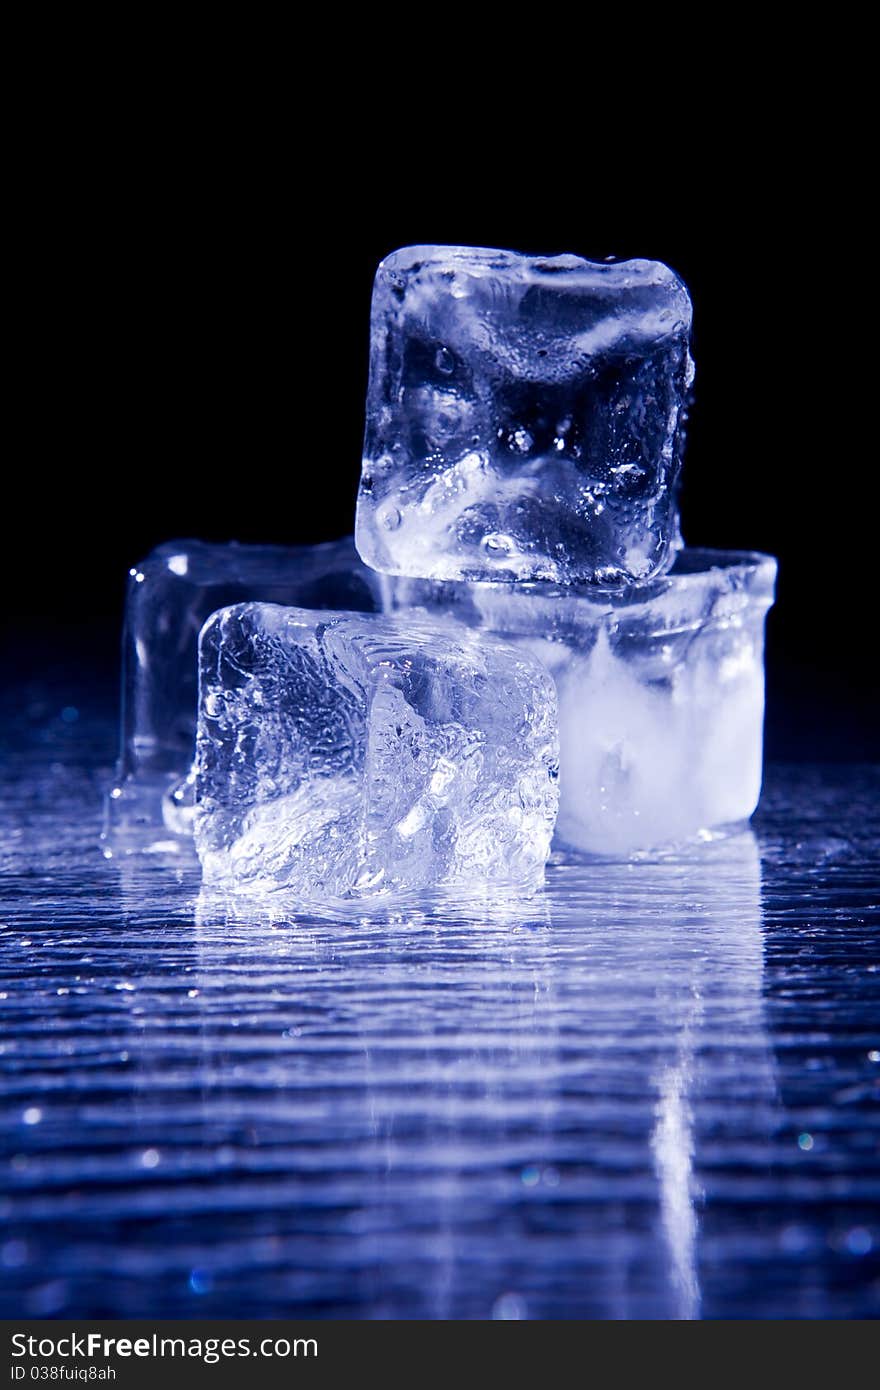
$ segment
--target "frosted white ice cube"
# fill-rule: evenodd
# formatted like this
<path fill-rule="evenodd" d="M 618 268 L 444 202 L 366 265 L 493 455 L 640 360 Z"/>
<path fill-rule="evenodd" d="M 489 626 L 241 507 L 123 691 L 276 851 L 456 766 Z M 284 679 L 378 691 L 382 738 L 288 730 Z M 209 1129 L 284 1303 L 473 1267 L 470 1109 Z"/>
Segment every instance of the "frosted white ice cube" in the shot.
<path fill-rule="evenodd" d="M 442 583 L 386 577 L 383 582 L 387 612 L 417 604 L 500 636 L 540 659 L 554 678 L 559 702 L 560 752 L 560 804 L 555 843 L 589 853 L 619 855 L 700 836 L 748 820 L 757 805 L 761 787 L 764 698 L 763 640 L 765 616 L 773 600 L 776 563 L 771 557 L 746 553 L 685 549 L 668 575 L 617 596 L 538 584 Z"/>

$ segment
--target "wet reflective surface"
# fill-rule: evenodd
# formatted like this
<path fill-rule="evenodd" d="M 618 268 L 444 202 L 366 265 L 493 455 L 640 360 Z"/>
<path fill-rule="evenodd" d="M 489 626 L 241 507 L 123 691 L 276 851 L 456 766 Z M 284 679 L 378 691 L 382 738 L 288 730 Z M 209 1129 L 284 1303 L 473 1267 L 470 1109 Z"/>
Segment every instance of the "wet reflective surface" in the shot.
<path fill-rule="evenodd" d="M 651 1317 L 876 1316 L 880 1306 L 880 777 L 866 768 L 771 769 L 755 832 L 673 859 L 629 865 L 553 865 L 546 895 L 525 909 L 388 911 L 355 921 L 275 920 L 200 899 L 196 864 L 102 860 L 96 848 L 101 794 L 114 752 L 112 727 L 48 704 L 9 731 L 0 789 L 0 1136 L 4 1161 L 0 1216 L 0 1313 L 57 1316 Z"/>

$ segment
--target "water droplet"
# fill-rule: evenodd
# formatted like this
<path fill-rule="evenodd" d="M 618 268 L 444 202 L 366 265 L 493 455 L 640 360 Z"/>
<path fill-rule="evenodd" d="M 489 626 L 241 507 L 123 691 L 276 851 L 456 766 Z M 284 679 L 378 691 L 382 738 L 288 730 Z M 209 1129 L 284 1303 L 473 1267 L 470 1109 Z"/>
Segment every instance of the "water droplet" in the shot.
<path fill-rule="evenodd" d="M 810 1233 L 806 1228 L 795 1223 L 791 1223 L 783 1228 L 780 1234 L 779 1241 L 781 1248 L 787 1253 L 795 1255 L 802 1255 L 810 1247 Z"/>
<path fill-rule="evenodd" d="M 189 1286 L 193 1293 L 198 1294 L 205 1294 L 210 1292 L 213 1286 L 213 1280 L 211 1276 L 207 1271 L 195 1269 L 191 1271 L 189 1279 Z"/>
<path fill-rule="evenodd" d="M 438 371 L 445 375 L 450 375 L 454 372 L 455 361 L 452 353 L 446 347 L 440 347 L 435 356 L 435 365 Z"/>
<path fill-rule="evenodd" d="M 529 453 L 533 446 L 534 442 L 532 435 L 524 428 L 520 427 L 514 431 L 509 436 L 508 442 L 510 448 L 521 455 L 525 455 Z"/>
<path fill-rule="evenodd" d="M 498 1298 L 492 1307 L 492 1320 L 522 1320 L 527 1317 L 527 1313 L 525 1301 L 521 1296 L 515 1293 L 505 1293 Z"/>
<path fill-rule="evenodd" d="M 381 513 L 381 523 L 385 529 L 391 531 L 395 530 L 400 526 L 402 518 L 399 509 L 394 506 L 389 506 Z"/>
<path fill-rule="evenodd" d="M 873 1239 L 869 1230 L 863 1227 L 855 1227 L 848 1232 L 845 1241 L 847 1250 L 853 1255 L 860 1256 L 868 1254 L 873 1246 Z"/>
<path fill-rule="evenodd" d="M 42 1318 L 57 1315 L 67 1299 L 68 1286 L 65 1280 L 55 1280 L 30 1291 L 26 1296 L 26 1310 L 30 1316 Z"/>
<path fill-rule="evenodd" d="M 483 539 L 482 544 L 483 548 L 489 556 L 502 557 L 508 555 L 515 549 L 515 543 L 511 537 L 503 533 L 489 533 Z"/>

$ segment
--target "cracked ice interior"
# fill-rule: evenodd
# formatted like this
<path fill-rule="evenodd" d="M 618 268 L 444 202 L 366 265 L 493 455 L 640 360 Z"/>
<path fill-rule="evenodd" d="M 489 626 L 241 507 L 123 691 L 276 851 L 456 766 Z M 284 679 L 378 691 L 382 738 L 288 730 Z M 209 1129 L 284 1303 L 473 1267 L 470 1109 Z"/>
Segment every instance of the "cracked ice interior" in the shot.
<path fill-rule="evenodd" d="M 658 262 L 593 263 L 571 255 L 542 258 L 476 247 L 415 246 L 394 252 L 377 268 L 372 307 L 370 367 L 363 468 L 357 510 L 356 543 L 365 563 L 384 573 L 440 579 L 537 580 L 615 587 L 651 578 L 668 567 L 680 542 L 676 498 L 686 396 L 693 374 L 688 345 L 692 309 L 686 288 L 670 268 Z"/>
<path fill-rule="evenodd" d="M 542 665 L 528 654 L 458 624 L 409 613 L 400 618 L 313 612 L 264 604 L 245 604 L 222 610 L 207 623 L 201 635 L 196 837 L 205 882 L 211 887 L 252 892 L 283 888 L 302 898 L 337 899 L 455 884 L 495 885 L 528 892 L 541 884 L 557 809 L 558 742 L 554 685 Z"/>

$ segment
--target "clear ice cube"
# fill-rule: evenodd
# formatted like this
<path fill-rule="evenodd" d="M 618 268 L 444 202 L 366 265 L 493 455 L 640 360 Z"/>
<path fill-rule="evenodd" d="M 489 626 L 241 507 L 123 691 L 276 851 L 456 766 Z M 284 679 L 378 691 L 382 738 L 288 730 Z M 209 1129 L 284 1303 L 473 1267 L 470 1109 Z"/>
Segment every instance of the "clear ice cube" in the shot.
<path fill-rule="evenodd" d="M 190 839 L 194 785 L 193 775 L 198 699 L 198 637 L 205 620 L 220 607 L 247 600 L 295 604 L 305 608 L 374 611 L 379 607 L 376 575 L 361 562 L 350 538 L 312 546 L 289 547 L 177 540 L 162 544 L 130 571 L 126 601 L 123 652 L 121 748 L 115 783 L 107 798 L 104 840 L 107 854 L 167 849 L 171 852 Z"/>
<path fill-rule="evenodd" d="M 557 809 L 558 740 L 554 686 L 543 667 L 528 654 L 459 625 L 408 612 L 402 619 L 345 613 L 329 614 L 256 603 L 227 608 L 212 617 L 203 630 L 200 647 L 200 702 L 195 833 L 206 886 L 255 894 L 282 888 L 298 899 L 345 899 L 455 885 L 480 890 L 490 886 L 530 891 L 541 884 Z"/>
<path fill-rule="evenodd" d="M 686 287 L 669 268 L 658 262 L 593 263 L 570 255 L 543 258 L 470 247 L 418 246 L 397 250 L 379 265 L 373 291 L 370 366 L 363 468 L 357 508 L 356 545 L 367 564 L 384 573 L 452 580 L 539 580 L 614 588 L 649 579 L 667 568 L 680 544 L 676 490 L 682 448 L 685 398 L 694 372 L 688 348 L 692 308 Z"/>
<path fill-rule="evenodd" d="M 483 583 L 446 583 L 385 577 L 385 611 L 393 612 L 414 604 L 497 635 L 539 658 L 555 680 L 559 704 L 560 754 L 560 803 L 555 844 L 589 853 L 620 855 L 709 834 L 747 820 L 756 807 L 761 788 L 764 693 L 763 644 L 765 614 L 773 602 L 776 562 L 771 557 L 748 553 L 684 549 L 669 574 L 616 596 L 546 585 Z"/>

